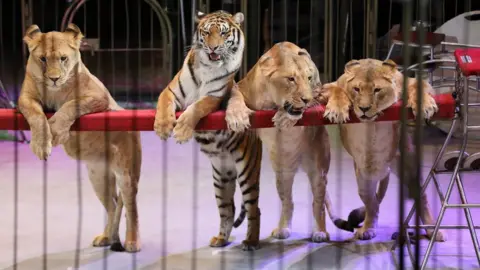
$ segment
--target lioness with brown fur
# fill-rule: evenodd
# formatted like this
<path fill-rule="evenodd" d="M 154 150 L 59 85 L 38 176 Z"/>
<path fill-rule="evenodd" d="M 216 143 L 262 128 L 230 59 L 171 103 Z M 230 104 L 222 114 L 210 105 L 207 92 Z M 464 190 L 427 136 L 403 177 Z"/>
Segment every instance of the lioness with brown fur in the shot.
<path fill-rule="evenodd" d="M 96 194 L 108 213 L 108 221 L 103 233 L 93 240 L 93 246 L 111 246 L 111 250 L 137 252 L 141 247 L 138 229 L 138 217 L 136 197 L 141 166 L 141 146 L 139 132 L 74 132 L 69 130 L 76 119 L 85 114 L 113 110 L 122 110 L 102 83 L 92 74 L 82 62 L 79 48 L 83 35 L 76 25 L 70 23 L 64 32 L 53 32 L 42 33 L 37 25 L 30 26 L 27 30 L 24 39 L 30 53 L 27 64 L 25 76 L 18 103 L 18 107 L 30 126 L 32 136 L 30 146 L 34 154 L 41 160 L 46 160 L 51 153 L 52 146 L 62 145 L 66 153 L 71 157 L 85 162 L 88 170 L 88 175 Z M 124 248 L 121 244 L 118 232 L 123 203 L 126 209 L 127 228 Z M 48 121 L 44 113 L 44 108 L 55 110 L 55 114 Z M 116 186 L 121 190 L 117 197 Z"/>
<path fill-rule="evenodd" d="M 255 110 L 279 109 L 273 118 L 276 128 L 257 129 L 257 133 L 269 151 L 271 163 L 275 172 L 277 189 L 282 205 L 282 211 L 278 226 L 272 233 L 273 237 L 281 239 L 289 238 L 293 212 L 292 191 L 292 184 L 299 167 L 303 168 L 309 178 L 313 195 L 313 209 L 314 223 L 311 241 L 318 242 L 328 241 L 329 235 L 326 230 L 325 211 L 325 204 L 331 219 L 337 227 L 353 231 L 345 227 L 346 222 L 339 219 L 332 213 L 331 204 L 326 190 L 327 178 L 330 162 L 330 149 L 327 131 L 324 126 L 294 127 L 306 108 L 314 105 L 319 101 L 315 99 L 320 93 L 321 85 L 318 71 L 308 52 L 289 42 L 282 42 L 276 44 L 260 58 L 258 62 L 234 88 L 226 110 L 226 120 L 230 129 L 237 132 L 242 132 L 250 127 L 249 115 Z"/>
<path fill-rule="evenodd" d="M 390 60 L 384 62 L 373 59 L 363 59 L 361 60 L 352 60 L 346 64 L 344 73 L 336 82 L 324 85 L 323 93 L 328 99 L 324 117 L 335 123 L 345 123 L 349 118 L 349 111 L 352 107 L 356 115 L 363 123 L 340 125 L 340 131 L 341 139 L 345 149 L 353 158 L 359 195 L 365 206 L 354 211 L 366 216 L 363 226 L 356 231 L 355 235 L 357 239 L 367 240 L 375 237 L 380 204 L 383 199 L 387 189 L 391 167 L 395 168 L 394 164 L 399 141 L 399 122 L 374 122 L 378 115 L 402 98 L 403 74 L 399 72 L 394 62 Z M 426 81 L 422 81 L 424 91 L 421 110 L 417 105 L 417 80 L 409 77 L 407 86 L 408 96 L 406 106 L 413 109 L 414 114 L 422 113 L 426 119 L 431 118 L 438 108 L 432 96 L 432 87 Z M 424 193 L 421 198 L 421 219 L 424 224 L 433 225 L 434 221 L 427 197 Z M 446 241 L 446 234 L 441 231 L 437 235 L 436 241 Z M 406 151 L 410 152 L 414 148 L 409 141 Z M 431 236 L 433 230 L 427 230 L 427 236 Z M 413 183 L 406 183 L 409 189 Z M 377 183 L 379 187 L 376 193 Z"/>

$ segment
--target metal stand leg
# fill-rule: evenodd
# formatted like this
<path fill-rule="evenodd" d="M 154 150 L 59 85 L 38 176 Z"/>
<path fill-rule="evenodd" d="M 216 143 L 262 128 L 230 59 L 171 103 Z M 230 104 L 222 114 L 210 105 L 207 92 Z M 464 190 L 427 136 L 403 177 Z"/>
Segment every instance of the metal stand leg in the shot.
<path fill-rule="evenodd" d="M 420 269 L 425 269 L 438 233 L 440 228 L 451 229 L 469 229 L 478 262 L 480 266 L 480 247 L 475 229 L 479 227 L 474 225 L 469 208 L 480 207 L 480 204 L 468 204 L 462 181 L 461 174 L 465 169 L 460 172 L 461 166 L 463 167 L 463 159 L 468 139 L 468 133 L 469 129 L 468 122 L 468 78 L 464 77 L 460 78 L 460 72 L 457 72 L 456 85 L 457 107 L 461 110 L 457 116 L 460 119 L 455 119 L 452 124 L 445 141 L 437 155 L 429 174 L 422 188 L 421 193 L 423 195 L 432 178 L 440 198 L 442 205 L 439 215 L 436 221 L 435 225 L 429 224 L 419 225 L 420 228 L 427 229 L 434 229 L 422 261 Z M 450 140 L 455 129 L 458 120 L 460 120 L 463 130 L 463 138 L 458 159 L 455 164 L 445 196 L 443 196 L 443 192 L 440 190 L 440 186 L 436 178 L 436 174 L 441 173 L 448 173 L 445 171 L 437 171 L 437 167 L 445 152 L 446 147 Z M 467 226 L 457 225 L 450 225 L 442 226 L 441 224 L 447 208 L 464 208 L 465 217 L 467 222 Z M 409 212 L 407 217 L 404 222 L 405 227 L 405 231 L 399 233 L 404 233 L 407 240 L 407 249 L 412 263 L 415 263 L 415 261 L 411 246 L 410 236 L 407 229 L 414 227 L 408 225 L 413 216 L 415 209 L 415 204 Z M 455 183 L 457 184 L 461 200 L 461 204 L 449 204 L 449 200 Z M 397 247 L 398 243 L 396 241 L 391 251 Z"/>

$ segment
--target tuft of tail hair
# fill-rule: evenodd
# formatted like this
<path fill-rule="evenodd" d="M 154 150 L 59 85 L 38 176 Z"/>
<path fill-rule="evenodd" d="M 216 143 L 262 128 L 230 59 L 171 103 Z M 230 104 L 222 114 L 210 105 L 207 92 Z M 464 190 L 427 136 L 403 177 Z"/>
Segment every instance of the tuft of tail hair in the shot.
<path fill-rule="evenodd" d="M 355 227 L 357 226 L 352 225 L 349 221 L 344 220 L 340 218 L 337 218 L 333 220 L 334 225 L 338 228 L 342 230 L 349 231 L 349 232 L 353 232 Z"/>

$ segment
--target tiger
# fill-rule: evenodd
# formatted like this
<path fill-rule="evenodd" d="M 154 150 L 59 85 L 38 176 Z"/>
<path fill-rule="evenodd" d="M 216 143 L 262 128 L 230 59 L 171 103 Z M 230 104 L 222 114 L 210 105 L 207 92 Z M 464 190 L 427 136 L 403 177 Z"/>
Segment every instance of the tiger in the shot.
<path fill-rule="evenodd" d="M 166 140 L 172 134 L 177 143 L 184 143 L 193 137 L 200 146 L 201 152 L 208 156 L 212 166 L 213 182 L 216 200 L 220 216 L 219 234 L 210 240 L 210 247 L 223 247 L 229 244 L 229 238 L 234 224 L 235 206 L 233 199 L 237 181 L 242 192 L 243 208 L 245 209 L 248 220 L 247 236 L 242 243 L 244 250 L 254 250 L 259 248 L 260 210 L 258 206 L 259 190 L 259 181 L 262 153 L 262 145 L 255 133 L 251 131 L 236 133 L 226 130 L 208 131 L 194 131 L 195 126 L 202 117 L 224 106 L 234 82 L 234 77 L 241 65 L 245 43 L 245 38 L 241 26 L 244 20 L 244 14 L 240 12 L 233 15 L 221 10 L 208 14 L 198 13 L 196 17 L 196 30 L 193 36 L 192 45 L 180 70 L 159 96 L 155 115 L 154 130 L 161 140 Z M 185 110 L 176 121 L 174 112 Z M 244 215 L 235 222 L 235 228 L 242 223 Z"/>
<path fill-rule="evenodd" d="M 334 225 L 340 229 L 353 232 L 354 228 L 346 221 L 339 218 L 333 211 L 330 199 L 326 188 L 328 171 L 330 166 L 330 154 L 329 137 L 325 126 L 294 127 L 307 108 L 320 104 L 324 101 L 319 73 L 307 50 L 301 48 L 290 42 L 281 42 L 276 44 L 264 54 L 249 72 L 246 77 L 233 87 L 226 111 L 226 120 L 229 130 L 237 132 L 249 130 L 250 124 L 249 115 L 255 110 L 264 110 L 273 109 L 278 110 L 272 119 L 275 127 L 257 129 L 257 133 L 269 152 L 272 166 L 276 176 L 276 186 L 282 205 L 281 216 L 277 227 L 272 232 L 273 238 L 284 239 L 290 237 L 293 211 L 292 188 L 294 178 L 299 168 L 304 169 L 308 176 L 311 186 L 313 197 L 313 215 L 314 219 L 313 230 L 311 237 L 312 242 L 323 242 L 328 241 L 330 236 L 326 229 L 325 208 Z"/>
<path fill-rule="evenodd" d="M 61 145 L 69 157 L 85 162 L 88 172 L 88 177 L 98 198 L 101 202 L 108 214 L 107 224 L 103 233 L 94 238 L 92 246 L 108 246 L 114 251 L 137 252 L 141 250 L 139 231 L 137 202 L 136 198 L 141 170 L 142 154 L 140 134 L 136 131 L 122 132 L 80 131 L 82 132 L 70 131 L 71 127 L 79 116 L 91 113 L 114 110 L 124 110 L 115 101 L 101 81 L 90 72 L 81 59 L 80 46 L 83 36 L 79 27 L 70 23 L 62 33 L 54 31 L 43 33 L 37 25 L 28 26 L 23 40 L 28 47 L 29 53 L 25 75 L 18 101 L 18 108 L 25 118 L 31 129 L 30 149 L 41 160 L 47 160 L 54 146 Z M 126 209 L 126 235 L 123 247 L 118 232 L 123 205 Z M 47 120 L 44 110 L 55 110 L 54 115 Z M 116 189 L 117 185 L 120 191 L 118 195 Z"/>

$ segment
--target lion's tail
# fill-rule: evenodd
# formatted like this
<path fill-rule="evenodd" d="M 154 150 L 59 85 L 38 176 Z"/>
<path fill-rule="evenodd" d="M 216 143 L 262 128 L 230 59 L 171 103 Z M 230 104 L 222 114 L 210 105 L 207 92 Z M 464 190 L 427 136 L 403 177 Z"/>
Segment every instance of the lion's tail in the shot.
<path fill-rule="evenodd" d="M 348 218 L 348 222 L 349 226 L 356 228 L 361 223 L 365 220 L 366 211 L 364 206 L 352 210 L 349 214 Z M 387 178 L 379 182 L 379 184 L 376 195 L 377 197 L 378 203 L 380 204 L 384 198 L 389 184 L 389 178 Z"/>

